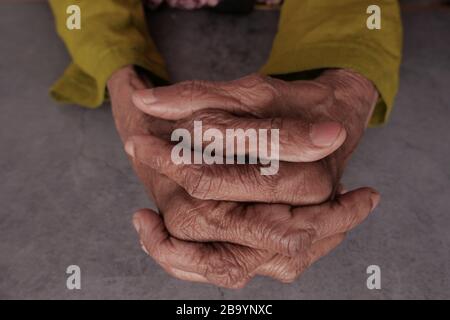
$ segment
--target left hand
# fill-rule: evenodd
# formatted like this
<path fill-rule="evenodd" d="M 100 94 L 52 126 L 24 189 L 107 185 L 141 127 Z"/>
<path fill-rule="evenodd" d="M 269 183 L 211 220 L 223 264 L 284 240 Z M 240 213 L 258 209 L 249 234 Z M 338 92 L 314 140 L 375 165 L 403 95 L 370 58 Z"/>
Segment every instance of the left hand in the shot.
<path fill-rule="evenodd" d="M 355 72 L 344 70 L 328 70 L 316 80 L 287 82 L 258 75 L 254 75 L 230 82 L 214 82 L 190 81 L 171 86 L 134 92 L 133 100 L 136 106 L 147 114 L 163 119 L 176 121 L 174 127 L 183 127 L 192 131 L 192 121 L 202 120 L 204 129 L 216 128 L 223 132 L 227 129 L 248 128 L 263 129 L 280 129 L 280 169 L 276 176 L 263 176 L 259 175 L 259 166 L 251 165 L 232 166 L 228 165 L 175 165 L 170 160 L 170 149 L 153 152 L 144 139 L 136 137 L 130 140 L 140 155 L 139 160 L 179 183 L 193 197 L 203 199 L 237 201 L 251 201 L 297 205 L 315 204 L 325 201 L 334 195 L 346 163 L 361 139 L 378 97 L 377 91 L 371 82 Z"/>

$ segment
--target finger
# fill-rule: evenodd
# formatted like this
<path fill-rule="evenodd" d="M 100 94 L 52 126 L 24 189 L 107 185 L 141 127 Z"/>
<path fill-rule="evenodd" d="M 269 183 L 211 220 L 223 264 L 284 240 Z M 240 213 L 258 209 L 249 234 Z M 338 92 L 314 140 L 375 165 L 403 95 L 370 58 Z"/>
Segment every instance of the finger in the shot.
<path fill-rule="evenodd" d="M 306 207 L 298 207 L 291 210 L 291 206 L 275 205 L 238 205 L 232 208 L 220 204 L 212 206 L 218 213 L 213 214 L 208 210 L 202 213 L 202 205 L 190 204 L 194 209 L 185 209 L 195 213 L 196 220 L 183 223 L 192 226 L 189 228 L 184 228 L 181 234 L 175 234 L 176 231 L 170 231 L 177 236 L 200 241 L 226 241 L 250 246 L 254 248 L 271 250 L 290 256 L 294 255 L 308 247 L 314 242 L 334 234 L 348 231 L 363 221 L 379 200 L 379 195 L 367 187 L 338 197 L 335 201 L 321 205 Z M 214 180 L 214 174 L 196 173 L 192 175 L 180 173 L 181 171 L 170 173 L 171 168 L 162 170 L 179 181 L 191 193 L 200 198 L 209 193 L 210 189 L 221 190 L 222 194 L 226 193 L 224 186 L 219 183 L 213 187 L 210 181 Z M 162 150 L 159 156 L 144 157 L 147 165 L 161 172 L 161 168 L 173 166 L 167 155 L 164 157 L 165 148 L 157 145 L 161 140 L 156 139 L 154 143 L 146 145 L 154 145 L 157 150 Z M 233 186 L 233 178 L 226 183 L 231 195 L 236 196 Z M 136 158 L 140 159 L 139 152 L 134 151 Z M 201 179 L 188 180 L 196 175 Z M 235 234 L 230 230 L 238 230 Z M 326 191 L 331 193 L 331 188 Z"/>
<path fill-rule="evenodd" d="M 182 280 L 194 282 L 207 283 L 208 281 L 205 277 L 199 274 L 191 272 L 189 272 L 175 268 L 167 264 L 161 264 L 161 265 L 165 270 L 166 272 L 175 277 Z M 143 242 L 140 239 L 140 244 L 143 251 L 148 255 L 150 255 Z"/>
<path fill-rule="evenodd" d="M 297 257 L 291 258 L 280 255 L 276 255 L 269 261 L 261 266 L 256 270 L 256 274 L 271 277 L 285 283 L 290 283 L 294 281 L 306 270 L 319 259 L 325 256 L 341 244 L 345 237 L 345 234 L 339 234 L 321 240 L 312 245 L 310 249 L 302 253 Z"/>
<path fill-rule="evenodd" d="M 175 164 L 172 158 L 172 145 L 165 141 L 153 136 L 137 136 L 131 138 L 126 145 L 127 152 L 136 161 L 142 163 L 173 180 L 195 198 L 205 200 L 214 200 L 248 202 L 283 203 L 294 205 L 302 205 L 322 203 L 331 197 L 333 182 L 325 162 L 305 163 L 296 163 L 284 162 L 280 164 L 279 172 L 274 175 L 263 175 L 262 166 L 258 165 L 203 165 Z"/>
<path fill-rule="evenodd" d="M 206 202 L 193 202 L 180 213 L 178 211 L 178 223 L 171 227 L 170 220 L 167 222 L 172 234 L 179 238 L 198 241 L 224 241 L 244 245 L 258 249 L 267 250 L 291 257 L 295 256 L 308 249 L 315 243 L 332 235 L 346 232 L 352 229 L 362 222 L 379 200 L 379 195 L 368 188 L 363 188 L 340 196 L 333 202 L 315 206 L 291 208 L 290 206 L 278 204 L 270 205 L 266 204 L 236 205 L 232 203 L 222 202 L 212 204 L 213 208 Z M 181 220 L 180 215 L 184 216 Z"/>
<path fill-rule="evenodd" d="M 208 281 L 216 285 L 232 288 L 239 288 L 245 285 L 250 279 L 249 271 L 253 271 L 263 261 L 265 253 L 241 246 L 216 243 L 198 243 L 182 241 L 172 237 L 167 231 L 160 216 L 155 212 L 148 209 L 138 211 L 134 216 L 133 222 L 140 237 L 147 251 L 158 263 L 164 267 L 170 266 L 171 270 L 182 270 L 173 272 L 174 275 L 190 279 L 194 281 Z M 191 273 L 197 274 L 196 275 L 189 278 Z"/>
<path fill-rule="evenodd" d="M 338 195 L 334 201 L 315 206 L 298 207 L 293 210 L 293 225 L 300 230 L 307 230 L 310 236 L 311 243 L 324 239 L 333 235 L 348 232 L 363 222 L 379 203 L 380 199 L 380 195 L 374 190 L 370 188 L 361 188 L 344 194 Z"/>
<path fill-rule="evenodd" d="M 235 230 L 235 234 L 247 234 L 249 241 L 248 245 L 278 253 L 289 257 L 293 257 L 304 251 L 306 251 L 319 241 L 337 234 L 347 233 L 361 223 L 377 205 L 380 198 L 379 194 L 369 188 L 362 188 L 340 196 L 336 200 L 319 205 L 315 205 L 304 207 L 291 208 L 290 206 L 280 205 L 255 204 L 237 208 L 224 215 L 222 226 Z M 222 234 L 219 228 L 215 234 Z"/>
<path fill-rule="evenodd" d="M 307 254 L 309 258 L 309 266 L 315 263 L 320 259 L 328 254 L 335 249 L 344 241 L 346 237 L 346 232 L 341 234 L 337 234 L 321 240 L 312 245 L 310 249 Z"/>
<path fill-rule="evenodd" d="M 240 109 L 239 102 L 234 99 L 222 88 L 220 83 L 215 83 L 203 81 L 188 81 L 168 86 L 142 90 L 134 92 L 132 98 L 135 105 L 137 107 L 147 114 L 168 120 L 177 120 L 191 116 L 195 111 L 212 108 L 211 106 L 232 112 L 239 112 Z"/>
<path fill-rule="evenodd" d="M 165 217 L 171 215 L 176 217 L 168 220 L 176 222 L 168 224 L 170 233 L 182 239 L 200 241 L 224 241 L 244 245 L 258 249 L 269 250 L 290 256 L 296 255 L 302 249 L 310 245 L 312 240 L 309 228 L 301 229 L 304 225 L 293 225 L 291 207 L 287 205 L 240 205 L 227 202 L 200 202 L 188 197 L 183 198 L 186 206 L 180 208 L 180 201 L 175 197 L 164 206 Z M 136 137 L 132 139 L 144 139 L 144 145 L 151 149 L 147 152 L 137 147 L 138 143 L 131 148 L 127 142 L 126 148 L 137 162 L 144 161 L 145 165 L 173 178 L 192 194 L 200 198 L 209 193 L 210 181 L 220 181 L 208 178 L 214 178 L 215 174 L 205 174 L 200 171 L 189 174 L 190 171 L 180 171 L 181 166 L 174 166 L 169 156 L 169 149 L 166 142 L 155 137 Z M 324 197 L 319 201 L 325 201 L 331 192 L 331 183 L 327 183 L 325 195 L 322 190 L 315 192 L 304 192 L 308 194 L 293 199 L 290 192 L 282 191 L 282 186 L 280 182 L 278 193 L 271 193 L 271 189 L 266 189 L 264 194 L 269 197 L 276 197 L 289 203 L 292 199 L 296 201 L 313 202 L 314 197 Z M 225 184 L 217 183 L 213 188 L 218 193 L 226 194 L 225 186 L 229 187 L 229 196 L 236 197 L 240 196 L 234 185 L 236 180 L 243 177 L 235 174 L 233 178 L 227 175 L 230 172 L 222 172 L 216 176 L 224 176 Z M 248 197 L 252 197 L 246 183 L 240 184 Z M 301 182 L 298 191 L 305 190 L 304 186 L 309 185 Z M 255 194 L 260 196 L 262 192 L 254 188 Z M 217 166 L 203 166 L 209 170 Z M 265 186 L 267 181 L 261 180 L 261 185 Z M 263 195 L 260 202 L 267 202 Z M 151 150 L 159 150 L 158 156 Z M 171 208 L 170 204 L 177 204 L 175 208 Z M 249 182 L 253 182 L 250 173 Z M 323 182 L 325 179 L 314 179 Z M 314 172 L 306 170 L 307 174 Z M 194 178 L 199 175 L 200 179 Z"/>
<path fill-rule="evenodd" d="M 144 112 L 157 117 L 169 120 L 177 120 L 191 116 L 196 111 L 208 109 L 218 109 L 238 114 L 248 113 L 262 117 L 285 116 L 300 115 L 305 113 L 305 107 L 309 111 L 326 107 L 334 102 L 333 91 L 326 86 L 315 81 L 303 81 L 287 82 L 264 76 L 255 74 L 234 81 L 226 82 L 188 81 L 169 86 L 138 91 L 133 94 L 133 100 L 136 106 Z"/>
<path fill-rule="evenodd" d="M 230 202 L 222 202 L 198 200 L 192 200 L 190 204 L 186 204 L 180 208 L 168 203 L 163 210 L 165 224 L 172 235 L 182 240 L 206 242 L 224 242 L 247 246 L 256 249 L 269 251 L 291 257 L 296 256 L 302 251 L 310 247 L 314 241 L 309 230 L 293 226 L 292 209 L 289 205 L 273 204 L 238 204 Z"/>
<path fill-rule="evenodd" d="M 162 205 L 161 209 L 164 215 L 165 224 L 171 235 L 183 240 L 191 241 L 210 242 L 220 241 L 239 245 L 261 250 L 267 250 L 289 256 L 294 256 L 311 245 L 312 239 L 309 230 L 303 230 L 293 225 L 292 210 L 291 206 L 278 204 L 239 204 L 232 202 L 220 201 L 222 202 L 199 200 L 193 199 L 187 196 L 180 200 L 185 194 L 181 193 Z"/>
<path fill-rule="evenodd" d="M 190 118 L 177 122 L 176 127 L 188 130 L 191 137 L 195 137 L 198 132 L 201 136 L 201 145 L 195 147 L 206 147 L 211 144 L 212 139 L 214 139 L 214 146 L 223 146 L 222 154 L 228 157 L 248 155 L 253 158 L 274 159 L 295 162 L 310 162 L 322 159 L 337 150 L 344 142 L 346 138 L 346 131 L 340 122 L 328 121 L 310 122 L 301 118 L 285 117 L 287 118 L 278 117 L 264 119 L 234 116 L 230 113 L 218 110 L 194 113 Z"/>

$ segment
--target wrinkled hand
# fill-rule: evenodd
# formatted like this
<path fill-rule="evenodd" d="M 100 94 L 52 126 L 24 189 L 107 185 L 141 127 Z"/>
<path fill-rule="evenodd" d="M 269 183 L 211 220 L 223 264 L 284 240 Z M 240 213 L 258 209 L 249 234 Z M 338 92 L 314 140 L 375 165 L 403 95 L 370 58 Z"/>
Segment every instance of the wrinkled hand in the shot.
<path fill-rule="evenodd" d="M 152 211 L 144 210 L 135 215 L 134 221 L 145 249 L 170 274 L 185 280 L 207 282 L 226 287 L 241 287 L 255 274 L 267 275 L 283 281 L 292 281 L 312 263 L 338 245 L 342 240 L 346 232 L 364 220 L 373 207 L 377 204 L 379 196 L 370 189 L 365 188 L 340 196 L 333 202 L 314 207 L 296 208 L 286 205 L 252 205 L 229 202 L 199 200 L 191 197 L 180 187 L 165 176 L 134 158 L 133 163 L 136 172 L 159 208 L 163 218 Z M 172 127 L 169 123 L 147 116 L 133 106 L 131 96 L 137 90 L 144 89 L 145 85 L 136 75 L 132 68 L 125 68 L 115 73 L 108 83 L 116 124 L 122 140 L 127 141 L 132 135 L 145 136 L 159 143 L 165 143 L 162 139 Z"/>
<path fill-rule="evenodd" d="M 170 151 L 163 149 L 152 153 L 143 137 L 137 138 L 135 149 L 146 155 L 140 159 L 178 183 L 193 197 L 203 199 L 281 203 L 300 205 L 321 203 L 334 195 L 347 161 L 361 139 L 377 99 L 378 94 L 371 82 L 354 72 L 343 70 L 330 70 L 314 81 L 304 81 L 286 82 L 258 75 L 254 75 L 230 82 L 214 82 L 190 81 L 171 86 L 135 92 L 133 99 L 136 106 L 149 115 L 174 121 L 173 128 L 185 128 L 193 132 L 193 120 L 202 121 L 204 131 L 213 128 L 220 130 L 225 137 L 225 129 L 280 129 L 280 171 L 272 176 L 261 176 L 259 165 L 175 165 L 170 159 Z M 256 151 L 247 149 L 247 153 Z"/>
<path fill-rule="evenodd" d="M 250 247 L 222 242 L 203 242 L 183 241 L 169 233 L 165 224 L 166 219 L 164 213 L 164 222 L 158 214 L 148 209 L 142 210 L 135 214 L 134 222 L 144 250 L 151 256 L 169 273 L 183 280 L 209 283 L 229 288 L 241 288 L 255 275 L 269 276 L 286 283 L 293 282 L 312 264 L 335 248 L 344 240 L 346 232 L 362 222 L 378 203 L 380 195 L 368 188 L 362 188 L 338 197 L 336 201 L 317 206 L 290 208 L 285 205 L 269 205 L 265 208 L 262 206 L 249 211 L 246 217 L 257 225 L 262 221 L 250 215 L 258 213 L 256 209 L 262 209 L 263 218 L 270 216 L 274 224 L 269 228 L 260 228 L 262 233 L 267 232 L 268 237 L 289 225 L 294 228 L 288 231 L 291 238 L 300 239 L 302 246 L 298 252 L 291 257 L 264 250 L 258 250 Z M 232 228 L 239 225 L 230 223 L 230 227 L 219 228 L 220 232 L 233 234 L 234 239 L 245 239 L 247 230 L 243 228 Z M 200 223 L 200 227 L 216 224 L 226 226 L 231 220 L 212 221 L 208 218 L 213 212 L 200 211 L 197 215 L 200 219 L 205 219 L 205 223 Z M 232 220 L 236 212 L 231 212 L 226 216 Z M 206 204 L 202 209 L 215 209 Z M 183 211 L 178 217 L 183 221 L 182 215 L 187 213 Z M 190 224 L 188 228 L 196 228 Z M 261 219 L 261 214 L 256 216 Z"/>

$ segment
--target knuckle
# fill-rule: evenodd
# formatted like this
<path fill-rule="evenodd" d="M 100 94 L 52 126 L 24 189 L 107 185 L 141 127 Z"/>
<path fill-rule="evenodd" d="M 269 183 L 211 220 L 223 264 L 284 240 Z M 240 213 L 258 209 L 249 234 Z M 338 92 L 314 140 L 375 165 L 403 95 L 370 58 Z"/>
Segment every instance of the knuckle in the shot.
<path fill-rule="evenodd" d="M 281 199 L 286 195 L 282 187 L 283 185 L 283 180 L 284 180 L 280 174 L 276 174 L 274 175 L 258 175 L 256 179 L 260 179 L 262 183 L 260 184 L 261 188 L 263 188 L 265 194 L 270 195 L 271 201 Z M 281 191 L 284 194 L 280 194 Z"/>
<path fill-rule="evenodd" d="M 189 166 L 190 170 L 184 174 L 185 177 L 184 182 L 185 189 L 188 193 L 190 195 L 195 198 L 203 200 L 207 199 L 207 196 L 212 186 L 212 180 L 210 177 L 208 167 L 204 166 L 195 165 L 193 166 Z"/>
<path fill-rule="evenodd" d="M 308 214 L 294 214 L 293 219 L 293 224 L 296 226 L 298 239 L 297 240 L 298 246 L 298 250 L 303 252 L 307 252 L 316 239 L 321 227 L 321 221 L 318 220 L 318 212 L 313 211 Z"/>
<path fill-rule="evenodd" d="M 179 84 L 178 89 L 179 87 L 179 93 L 178 91 L 179 96 L 184 97 L 182 98 L 187 98 L 190 100 L 200 97 L 208 93 L 208 86 L 206 81 L 198 80 L 192 80 L 190 81 L 186 81 Z"/>
<path fill-rule="evenodd" d="M 245 265 L 241 263 L 228 252 L 222 252 L 218 257 L 214 257 L 209 259 L 207 266 L 205 275 L 207 279 L 210 279 L 219 285 L 224 287 L 231 288 L 239 288 L 244 287 L 248 280 L 248 272 L 245 267 Z"/>
<path fill-rule="evenodd" d="M 253 74 L 249 76 L 242 79 L 241 84 L 241 88 L 245 90 L 242 93 L 242 97 L 243 103 L 249 105 L 253 105 L 256 103 L 262 105 L 269 105 L 274 103 L 279 97 L 279 92 L 272 82 L 270 78 L 267 76 L 259 74 Z"/>
<path fill-rule="evenodd" d="M 286 248 L 287 254 L 290 256 L 295 256 L 302 252 L 306 250 L 312 245 L 315 235 L 314 229 L 309 228 L 294 232 L 290 232 L 290 234 L 284 237 L 283 241 L 284 243 L 283 247 Z"/>
<path fill-rule="evenodd" d="M 270 82 L 266 81 L 260 81 L 257 85 L 255 89 L 256 89 L 256 93 L 260 95 L 261 99 L 261 103 L 264 103 L 268 105 L 273 104 L 279 97 L 279 93 L 278 91 Z"/>
<path fill-rule="evenodd" d="M 174 209 L 166 212 L 164 216 L 164 222 L 166 227 L 170 234 L 180 239 L 184 240 L 188 239 L 194 224 L 194 218 L 192 214 L 185 214 L 185 212 L 182 213 L 182 209 Z"/>
<path fill-rule="evenodd" d="M 269 84 L 269 77 L 265 75 L 257 73 L 253 73 L 241 79 L 241 81 L 245 86 L 252 87 L 265 86 L 263 85 Z"/>
<path fill-rule="evenodd" d="M 309 249 L 313 243 L 317 233 L 316 233 L 315 229 L 311 227 L 306 227 L 308 228 L 303 229 L 297 234 L 295 239 L 291 248 L 293 255 L 295 255 L 301 252 L 303 252 Z"/>
<path fill-rule="evenodd" d="M 229 231 L 230 219 L 229 211 L 226 202 L 221 202 L 213 201 L 211 206 L 206 209 L 201 210 L 199 214 L 199 218 L 201 218 L 204 225 L 210 226 L 214 230 L 219 233 L 215 236 L 220 236 L 222 232 Z"/>
<path fill-rule="evenodd" d="M 336 100 L 335 90 L 332 85 L 323 83 L 320 83 L 316 81 L 310 83 L 313 84 L 315 91 L 316 91 L 320 93 L 318 102 L 316 100 L 317 105 L 321 107 L 329 107 L 335 104 L 337 99 Z"/>
<path fill-rule="evenodd" d="M 304 168 L 302 179 L 298 180 L 301 185 L 301 189 L 305 197 L 306 203 L 322 203 L 326 201 L 331 198 L 334 190 L 334 179 L 324 161 L 318 161 L 318 162 L 306 164 Z"/>
<path fill-rule="evenodd" d="M 224 206 L 221 201 L 220 203 L 212 202 L 204 203 L 203 200 L 194 201 L 190 204 L 189 208 L 185 208 L 172 222 L 169 222 L 167 228 L 171 234 L 183 240 L 198 241 L 214 241 L 222 238 L 226 232 L 230 232 L 227 227 L 227 222 L 224 218 Z"/>
<path fill-rule="evenodd" d="M 309 234 L 309 238 L 310 236 L 313 242 L 315 238 L 320 232 L 319 232 L 324 226 L 323 227 L 323 222 L 321 219 L 321 211 L 319 210 L 313 210 L 309 215 L 305 216 L 302 220 L 302 230 L 303 230 Z"/>
<path fill-rule="evenodd" d="M 188 201 L 187 202 L 179 203 L 167 207 L 163 215 L 165 225 L 170 234 L 182 240 L 192 240 L 194 239 L 199 241 L 203 239 L 204 231 L 202 227 L 202 220 L 198 218 L 202 215 L 202 209 L 196 206 L 194 202 Z"/>

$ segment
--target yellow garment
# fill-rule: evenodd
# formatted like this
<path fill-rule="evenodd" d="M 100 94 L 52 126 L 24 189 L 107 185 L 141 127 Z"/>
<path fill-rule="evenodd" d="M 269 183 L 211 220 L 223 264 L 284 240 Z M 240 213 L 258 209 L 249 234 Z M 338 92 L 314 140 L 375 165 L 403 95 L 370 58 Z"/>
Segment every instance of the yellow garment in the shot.
<path fill-rule="evenodd" d="M 55 83 L 50 92 L 52 97 L 56 100 L 63 103 L 73 103 L 93 108 L 101 105 L 105 98 L 106 82 L 113 72 L 127 65 L 137 65 L 151 71 L 156 78 L 169 79 L 164 63 L 149 35 L 142 4 L 140 0 L 49 0 L 56 20 L 57 30 L 64 41 L 72 58 L 72 62 L 65 72 L 62 78 Z M 66 25 L 66 21 L 69 16 L 66 12 L 68 7 L 75 4 L 81 8 L 81 30 L 69 30 Z"/>
<path fill-rule="evenodd" d="M 372 81 L 376 86 L 381 95 L 370 123 L 372 125 L 377 125 L 385 122 L 392 108 L 399 84 L 399 69 L 401 58 L 402 32 L 399 5 L 396 0 L 286 0 L 282 8 L 279 30 L 275 40 L 269 60 L 262 70 L 263 73 L 274 75 L 279 74 L 288 74 L 300 71 L 328 68 L 346 68 L 353 69 Z M 381 30 L 368 30 L 366 22 L 369 16 L 366 12 L 370 4 L 377 4 L 381 9 Z"/>
<path fill-rule="evenodd" d="M 378 87 L 381 97 L 371 121 L 373 126 L 384 122 L 392 108 L 395 95 L 398 89 L 399 71 L 401 56 L 401 23 L 398 3 L 394 0 L 373 1 L 369 0 L 286 0 L 283 6 L 278 31 L 269 60 L 260 72 L 288 78 L 296 78 L 299 72 L 328 68 L 349 68 L 357 71 L 369 79 Z M 154 76 L 155 81 L 168 79 L 164 63 L 148 33 L 143 7 L 140 0 L 49 0 L 55 16 L 58 32 L 65 42 L 73 61 L 62 77 L 51 89 L 51 95 L 59 102 L 80 104 L 89 107 L 97 107 L 104 101 L 106 82 L 113 72 L 126 65 L 138 65 L 150 71 Z M 66 29 L 67 7 L 73 4 L 80 6 L 82 19 L 81 30 L 70 30 Z M 381 7 L 381 30 L 369 30 L 365 24 L 369 15 L 365 12 L 370 4 L 376 4 Z"/>

